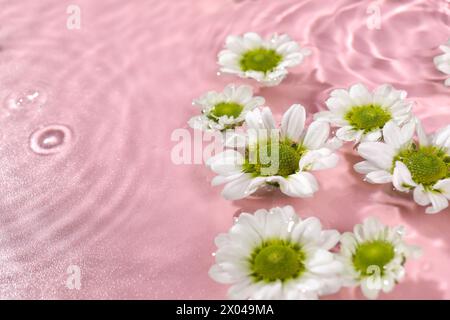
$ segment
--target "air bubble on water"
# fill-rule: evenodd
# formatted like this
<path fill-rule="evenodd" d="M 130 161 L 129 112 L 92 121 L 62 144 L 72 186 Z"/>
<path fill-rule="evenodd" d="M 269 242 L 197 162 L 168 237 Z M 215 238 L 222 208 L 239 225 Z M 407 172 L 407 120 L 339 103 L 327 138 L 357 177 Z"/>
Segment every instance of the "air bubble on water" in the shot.
<path fill-rule="evenodd" d="M 42 90 L 36 90 L 24 90 L 10 93 L 6 98 L 4 102 L 5 105 L 8 110 L 15 112 L 23 110 L 27 111 L 41 108 L 47 101 L 47 95 Z"/>
<path fill-rule="evenodd" d="M 72 132 L 67 126 L 63 125 L 55 125 L 57 124 L 44 127 L 37 130 L 31 135 L 30 140 L 30 147 L 32 150 L 34 152 L 41 155 L 48 155 L 57 153 L 65 149 L 69 146 L 72 136 Z"/>

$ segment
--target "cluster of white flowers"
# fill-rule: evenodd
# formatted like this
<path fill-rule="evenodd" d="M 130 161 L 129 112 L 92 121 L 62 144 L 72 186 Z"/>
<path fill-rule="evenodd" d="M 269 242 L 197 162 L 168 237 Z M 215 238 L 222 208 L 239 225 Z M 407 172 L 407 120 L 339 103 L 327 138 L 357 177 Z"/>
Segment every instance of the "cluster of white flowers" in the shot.
<path fill-rule="evenodd" d="M 334 89 L 325 103 L 328 110 L 313 114 L 313 121 L 307 126 L 306 108 L 299 104 L 292 105 L 282 116 L 281 125 L 277 125 L 270 108 L 265 107 L 265 99 L 254 95 L 251 86 L 230 84 L 221 92 L 210 91 L 192 103 L 201 108 L 201 113 L 188 121 L 193 129 L 225 132 L 239 127 L 245 130 L 233 134 L 233 145 L 228 144 L 228 149 L 210 158 L 206 165 L 218 175 L 212 180 L 212 185 L 225 184 L 222 194 L 227 200 L 237 200 L 249 196 L 260 188 L 277 188 L 288 197 L 312 197 L 320 188 L 313 171 L 331 169 L 337 165 L 339 158 L 336 152 L 344 142 L 354 142 L 356 151 L 365 160 L 354 165 L 356 171 L 365 175 L 364 180 L 370 183 L 390 183 L 400 192 L 412 192 L 416 203 L 427 207 L 425 212 L 431 214 L 447 209 L 450 198 L 450 125 L 439 130 L 433 135 L 427 135 L 420 122 L 412 112 L 414 103 L 407 99 L 407 92 L 384 83 L 371 91 L 363 84 L 357 83 L 346 89 Z M 299 219 L 291 206 L 269 210 L 259 210 L 252 214 L 242 214 L 230 231 L 217 237 L 216 263 L 210 270 L 210 276 L 219 282 L 232 284 L 228 294 L 234 299 L 315 299 L 322 295 L 337 292 L 341 286 L 360 285 L 365 296 L 372 299 L 381 291 L 389 293 L 405 273 L 404 265 L 408 258 L 416 256 L 419 250 L 403 243 L 403 228 L 383 226 L 376 218 L 367 218 L 362 225 L 355 225 L 353 233 L 348 232 L 340 236 L 336 230 L 323 230 L 317 218 Z M 247 33 L 242 36 L 229 36 L 226 40 L 226 48 L 217 56 L 221 72 L 254 79 L 263 86 L 277 86 L 288 74 L 287 68 L 297 66 L 310 54 L 310 50 L 302 48 L 287 35 L 274 35 L 265 39 L 255 33 Z M 450 41 L 448 46 L 441 46 L 444 54 L 435 58 L 434 62 L 439 70 L 450 75 Z M 341 247 L 339 254 L 330 251 L 337 246 Z M 335 135 L 331 133 L 331 126 L 337 128 Z"/>
<path fill-rule="evenodd" d="M 353 233 L 349 232 L 340 235 L 337 230 L 323 230 L 321 223 L 316 217 L 301 219 L 290 206 L 268 210 L 260 209 L 253 214 L 242 213 L 227 234 L 219 234 L 214 241 L 218 248 L 215 254 L 216 263 L 211 267 L 209 274 L 217 282 L 232 285 L 227 293 L 231 299 L 318 299 L 319 296 L 336 293 L 342 286 L 355 286 L 360 285 L 363 293 L 368 299 L 375 299 L 381 291 L 387 293 L 393 290 L 395 284 L 403 278 L 405 273 L 405 264 L 408 258 L 420 256 L 420 249 L 403 243 L 403 228 L 398 226 L 394 227 L 384 226 L 376 218 L 370 217 L 365 220 L 362 225 L 355 225 Z M 339 244 L 340 248 L 338 254 L 331 250 Z"/>

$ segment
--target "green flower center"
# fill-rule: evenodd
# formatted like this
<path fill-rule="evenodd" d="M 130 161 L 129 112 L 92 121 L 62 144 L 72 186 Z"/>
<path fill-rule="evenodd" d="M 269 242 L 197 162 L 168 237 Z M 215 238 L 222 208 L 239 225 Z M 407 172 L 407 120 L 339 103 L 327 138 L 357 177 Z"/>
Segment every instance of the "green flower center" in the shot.
<path fill-rule="evenodd" d="M 395 254 L 393 245 L 389 242 L 378 240 L 366 242 L 359 245 L 355 252 L 353 256 L 353 264 L 356 270 L 359 271 L 362 276 L 369 276 L 377 272 L 382 275 L 384 271 L 384 267 L 393 259 Z"/>
<path fill-rule="evenodd" d="M 266 73 L 271 71 L 282 61 L 282 56 L 272 49 L 258 48 L 245 52 L 241 58 L 240 63 L 241 69 L 244 71 L 258 71 Z"/>
<path fill-rule="evenodd" d="M 279 280 L 283 281 L 299 277 L 305 270 L 305 255 L 298 244 L 294 244 L 284 240 L 279 240 L 277 239 L 264 242 L 261 246 L 255 249 L 251 257 L 250 262 L 252 272 L 252 276 L 255 282 L 263 281 L 266 282 L 271 282 Z"/>
<path fill-rule="evenodd" d="M 448 155 L 442 150 L 433 146 L 421 147 L 417 148 L 414 144 L 411 148 L 401 151 L 394 159 L 394 167 L 396 161 L 400 161 L 404 163 L 411 173 L 413 180 L 417 183 L 427 186 L 433 185 L 440 180 L 450 176 L 450 156 Z"/>
<path fill-rule="evenodd" d="M 377 129 L 383 128 L 384 126 L 392 117 L 390 113 L 380 106 L 376 105 L 368 105 L 366 106 L 357 106 L 353 107 L 345 114 L 344 118 L 349 122 L 351 126 L 359 130 L 363 130 L 367 133 Z"/>
<path fill-rule="evenodd" d="M 212 110 L 211 108 L 210 114 L 212 117 L 216 119 L 225 116 L 236 118 L 238 118 L 242 111 L 244 107 L 241 105 L 237 103 L 233 102 L 221 102 L 217 104 L 216 104 Z"/>
<path fill-rule="evenodd" d="M 302 156 L 307 151 L 304 147 L 288 141 L 280 141 L 274 142 L 268 141 L 270 142 L 259 143 L 255 146 L 247 150 L 245 162 L 243 166 L 243 171 L 247 173 L 251 173 L 255 176 L 281 176 L 286 177 L 297 172 L 299 169 L 299 162 Z"/>

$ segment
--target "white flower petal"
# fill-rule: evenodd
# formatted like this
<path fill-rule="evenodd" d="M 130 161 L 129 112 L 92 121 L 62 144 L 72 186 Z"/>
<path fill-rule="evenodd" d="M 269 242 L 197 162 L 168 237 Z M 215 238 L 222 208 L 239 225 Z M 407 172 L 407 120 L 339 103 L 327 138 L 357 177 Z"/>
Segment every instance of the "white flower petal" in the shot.
<path fill-rule="evenodd" d="M 414 201 L 420 205 L 425 206 L 429 204 L 430 202 L 428 195 L 422 185 L 418 185 L 417 188 L 416 186 L 413 193 Z"/>
<path fill-rule="evenodd" d="M 281 124 L 281 130 L 282 136 L 288 138 L 294 142 L 298 142 L 303 131 L 306 117 L 306 113 L 305 109 L 302 105 L 298 104 L 294 104 L 284 113 Z"/>
<path fill-rule="evenodd" d="M 426 146 L 430 144 L 430 142 L 423 128 L 422 124 L 420 120 L 416 118 L 415 120 L 416 124 L 416 128 L 419 140 L 419 144 L 422 146 Z"/>
<path fill-rule="evenodd" d="M 319 121 L 324 121 L 332 123 L 333 125 L 340 126 L 346 126 L 348 125 L 348 121 L 344 119 L 343 120 L 343 115 L 335 113 L 336 112 L 330 111 L 321 111 L 323 112 L 318 112 L 314 114 L 314 120 Z"/>
<path fill-rule="evenodd" d="M 403 192 L 408 192 L 411 188 L 416 186 L 417 184 L 413 181 L 411 173 L 404 163 L 400 161 L 396 161 L 394 170 L 393 175 L 393 184 L 396 189 Z"/>
<path fill-rule="evenodd" d="M 377 299 L 378 295 L 379 295 L 380 289 L 373 289 L 366 279 L 361 282 L 361 290 L 365 297 L 372 300 Z"/>
<path fill-rule="evenodd" d="M 212 179 L 211 184 L 213 186 L 217 186 L 237 179 L 241 177 L 241 176 L 245 174 L 241 172 L 236 174 L 227 176 L 217 176 Z"/>
<path fill-rule="evenodd" d="M 220 283 L 226 284 L 235 282 L 236 281 L 236 277 L 222 269 L 219 265 L 215 264 L 210 269 L 208 273 L 211 278 L 216 281 Z"/>
<path fill-rule="evenodd" d="M 262 42 L 263 42 L 261 38 L 257 33 L 253 32 L 249 32 L 244 34 L 243 38 L 246 49 L 251 49 L 256 48 L 261 46 Z"/>
<path fill-rule="evenodd" d="M 320 241 L 320 236 L 322 231 L 322 227 L 319 219 L 313 217 L 309 217 L 294 226 L 291 233 L 291 237 L 292 241 L 305 245 L 311 243 L 315 244 L 319 239 Z"/>
<path fill-rule="evenodd" d="M 287 182 L 285 186 L 281 185 L 280 186 L 281 191 L 286 194 L 293 197 L 311 197 L 319 189 L 318 184 L 314 176 L 307 172 L 300 172 L 289 176 L 286 180 Z"/>
<path fill-rule="evenodd" d="M 382 134 L 381 130 L 375 130 L 365 134 L 362 138 L 362 141 L 371 141 L 371 142 L 375 141 L 379 141 L 381 139 L 382 135 Z"/>
<path fill-rule="evenodd" d="M 252 181 L 252 176 L 249 174 L 243 174 L 238 178 L 226 184 L 222 192 L 223 197 L 228 200 L 236 200 L 244 198 L 250 194 L 249 192 L 249 188 L 250 184 Z"/>
<path fill-rule="evenodd" d="M 449 125 L 437 131 L 435 135 L 433 140 L 433 144 L 448 149 L 450 149 L 450 125 Z"/>
<path fill-rule="evenodd" d="M 333 137 L 327 141 L 324 145 L 324 148 L 331 149 L 329 150 L 335 151 L 342 147 L 343 143 L 342 140 L 341 140 L 336 137 Z"/>
<path fill-rule="evenodd" d="M 266 107 L 262 109 L 261 115 L 264 127 L 265 128 L 268 130 L 276 129 L 275 128 L 275 122 L 271 111 L 270 108 Z"/>
<path fill-rule="evenodd" d="M 339 161 L 339 157 L 329 149 L 325 148 L 309 151 L 303 155 L 300 160 L 299 165 L 300 171 L 309 170 L 313 171 L 327 169 L 335 167 Z"/>
<path fill-rule="evenodd" d="M 344 141 L 359 141 L 363 133 L 363 132 L 359 130 L 355 130 L 353 127 L 349 126 L 345 126 L 341 128 L 339 128 L 336 132 L 336 136 L 340 139 Z"/>
<path fill-rule="evenodd" d="M 367 181 L 371 183 L 379 184 L 383 184 L 392 182 L 392 175 L 388 172 L 384 170 L 376 170 L 378 171 L 373 171 L 367 174 L 366 177 Z"/>
<path fill-rule="evenodd" d="M 220 175 L 225 176 L 234 175 L 242 171 L 242 165 L 244 162 L 244 157 L 238 152 L 234 150 L 229 149 L 221 153 L 208 159 L 207 164 L 214 172 Z"/>
<path fill-rule="evenodd" d="M 309 150 L 314 150 L 319 148 L 324 145 L 327 140 L 329 136 L 330 130 L 328 123 L 320 121 L 313 121 L 309 126 L 306 133 L 303 143 Z"/>
<path fill-rule="evenodd" d="M 412 120 L 403 125 L 400 131 L 401 131 L 401 143 L 402 147 L 408 144 L 412 141 L 416 127 L 416 125 L 415 121 Z"/>
<path fill-rule="evenodd" d="M 399 126 L 393 121 L 388 121 L 385 125 L 383 129 L 383 135 L 384 141 L 395 149 L 399 149 L 402 145 L 403 143 L 402 139 L 401 130 Z"/>
<path fill-rule="evenodd" d="M 322 240 L 320 244 L 321 247 L 327 250 L 329 250 L 335 247 L 339 241 L 340 239 L 340 233 L 336 230 L 323 230 L 321 234 L 321 238 Z"/>
<path fill-rule="evenodd" d="M 228 291 L 228 295 L 230 299 L 238 299 L 242 300 L 247 299 L 251 296 L 254 291 L 262 285 L 258 284 L 252 284 L 251 279 L 247 279 L 245 280 L 237 283 L 230 287 Z"/>
<path fill-rule="evenodd" d="M 209 129 L 209 122 L 207 118 L 203 115 L 199 115 L 192 117 L 188 122 L 189 126 L 193 129 L 201 130 L 205 130 Z"/>
<path fill-rule="evenodd" d="M 261 286 L 259 290 L 254 291 L 252 295 L 251 296 L 252 299 L 257 300 L 277 300 L 282 298 L 282 283 L 281 281 L 277 281 L 272 283 L 271 283 Z"/>
<path fill-rule="evenodd" d="M 359 83 L 350 87 L 349 94 L 353 101 L 354 101 L 355 105 L 359 106 L 368 105 L 372 103 L 372 95 L 364 85 L 360 83 Z"/>
<path fill-rule="evenodd" d="M 438 181 L 433 187 L 433 190 L 436 190 L 440 192 L 448 199 L 450 199 L 450 178 L 449 178 Z"/>
<path fill-rule="evenodd" d="M 358 240 L 355 237 L 353 233 L 349 232 L 346 232 L 341 235 L 340 244 L 341 253 L 348 256 L 352 256 L 358 244 Z"/>
<path fill-rule="evenodd" d="M 378 171 L 379 169 L 379 168 L 368 161 L 361 161 L 363 162 L 356 163 L 354 166 L 355 171 L 362 174 L 367 174 L 373 171 Z"/>
<path fill-rule="evenodd" d="M 369 217 L 365 219 L 363 223 L 363 227 L 364 239 L 369 239 L 373 240 L 378 238 L 378 235 L 383 232 L 383 226 L 379 220 L 375 217 Z"/>
<path fill-rule="evenodd" d="M 249 129 L 257 130 L 261 129 L 265 129 L 265 127 L 262 118 L 261 111 L 258 109 L 256 109 L 252 111 L 247 113 L 246 116 L 245 120 L 246 124 Z"/>
<path fill-rule="evenodd" d="M 243 43 L 242 39 L 238 36 L 231 35 L 226 38 L 226 47 L 230 50 L 237 54 L 241 54 L 242 52 L 246 50 Z"/>
<path fill-rule="evenodd" d="M 390 170 L 393 162 L 393 159 L 395 155 L 394 150 L 390 145 L 380 142 L 365 142 L 360 144 L 358 148 L 358 152 L 362 157 L 371 162 L 380 168 L 386 170 Z"/>
<path fill-rule="evenodd" d="M 433 214 L 438 213 L 448 207 L 448 201 L 446 197 L 441 194 L 440 194 L 433 192 L 428 192 L 428 196 L 431 202 L 432 206 L 427 208 L 426 211 L 427 214 Z"/>

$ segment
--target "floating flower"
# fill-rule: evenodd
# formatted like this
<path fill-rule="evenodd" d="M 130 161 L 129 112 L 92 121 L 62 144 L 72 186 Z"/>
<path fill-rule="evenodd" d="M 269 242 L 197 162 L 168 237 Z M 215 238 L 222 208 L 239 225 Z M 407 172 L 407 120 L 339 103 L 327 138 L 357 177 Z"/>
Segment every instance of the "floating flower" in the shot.
<path fill-rule="evenodd" d="M 252 78 L 265 85 L 270 86 L 278 85 L 284 79 L 287 74 L 287 68 L 295 66 L 299 64 L 303 61 L 304 57 L 310 54 L 309 50 L 303 49 L 287 35 L 274 35 L 266 39 L 262 39 L 257 33 L 250 32 L 240 36 L 228 36 L 226 40 L 226 48 L 219 53 L 218 58 L 218 62 L 221 67 L 220 72 L 236 74 L 243 78 Z"/>
<path fill-rule="evenodd" d="M 318 183 L 310 171 L 326 169 L 336 166 L 339 157 L 333 151 L 340 146 L 338 139 L 329 139 L 330 129 L 328 124 L 324 122 L 313 122 L 305 132 L 304 128 L 306 115 L 304 107 L 300 105 L 292 105 L 282 118 L 281 131 L 275 128 L 275 123 L 269 108 L 257 109 L 248 113 L 246 117 L 247 131 L 245 135 L 246 145 L 242 152 L 235 150 L 229 149 L 209 159 L 208 164 L 212 170 L 219 175 L 212 180 L 213 185 L 225 184 L 222 194 L 226 199 L 233 200 L 245 198 L 261 187 L 267 185 L 278 187 L 288 196 L 297 197 L 311 197 L 318 189 Z"/>
<path fill-rule="evenodd" d="M 343 283 L 346 286 L 360 285 L 363 293 L 368 299 L 376 299 L 380 291 L 387 293 L 393 290 L 395 284 L 403 278 L 405 274 L 405 270 L 404 265 L 408 258 L 413 257 L 418 257 L 421 253 L 419 248 L 407 245 L 403 242 L 404 228 L 401 226 L 391 227 L 382 225 L 375 217 L 369 217 L 361 224 L 355 225 L 353 233 L 349 232 L 342 234 L 341 239 L 339 260 L 344 264 Z"/>
<path fill-rule="evenodd" d="M 336 89 L 331 92 L 331 96 L 326 102 L 329 111 L 320 112 L 315 115 L 315 119 L 330 122 L 333 126 L 341 127 L 336 131 L 336 136 L 343 141 L 354 141 L 358 143 L 361 141 L 376 141 L 382 139 L 382 129 L 388 121 L 393 121 L 399 125 L 402 125 L 410 120 L 412 116 L 411 110 L 414 103 L 405 100 L 407 95 L 406 91 L 398 90 L 387 84 L 384 84 L 376 88 L 371 94 L 363 84 L 356 84 L 350 87 L 348 91 L 344 89 Z"/>
<path fill-rule="evenodd" d="M 257 107 L 261 106 L 265 103 L 265 99 L 257 96 L 253 96 L 253 89 L 248 85 L 237 86 L 231 83 L 220 93 L 213 91 L 208 92 L 199 98 L 193 101 L 193 104 L 198 106 L 201 110 L 202 114 L 191 118 L 188 123 L 192 128 L 202 130 L 221 130 L 232 129 L 240 125 L 244 122 L 246 114 Z"/>
<path fill-rule="evenodd" d="M 403 192 L 413 190 L 414 200 L 421 206 L 432 205 L 426 209 L 426 213 L 437 213 L 448 207 L 448 201 L 450 197 L 450 125 L 438 131 L 434 136 L 426 136 L 419 121 L 417 120 L 417 131 L 419 139 L 418 143 L 413 140 L 414 132 L 414 121 L 401 128 L 391 121 L 383 128 L 384 142 L 369 142 L 361 143 L 358 149 L 359 154 L 367 160 L 355 165 L 355 170 L 360 173 L 366 174 L 366 179 L 372 183 L 388 183 L 392 182 L 396 189 Z"/>
<path fill-rule="evenodd" d="M 298 217 L 291 206 L 280 208 L 274 208 L 269 211 L 262 209 L 257 211 L 253 214 L 242 213 L 227 234 L 220 234 L 215 241 L 218 249 L 215 255 L 216 264 L 211 267 L 209 274 L 215 281 L 232 285 L 228 292 L 229 297 L 233 299 L 316 299 L 321 295 L 335 293 L 340 289 L 341 283 L 339 275 L 342 270 L 342 265 L 329 250 L 333 248 L 339 240 L 339 233 L 335 230 L 323 230 L 320 222 L 316 217 L 311 217 L 304 220 Z"/>
<path fill-rule="evenodd" d="M 434 59 L 434 63 L 437 69 L 442 72 L 448 75 L 450 74 L 450 38 L 447 43 L 448 44 L 442 45 L 440 46 L 441 52 L 442 50 L 444 54 L 435 57 Z M 450 86 L 450 78 L 447 78 L 445 82 L 445 86 Z"/>

